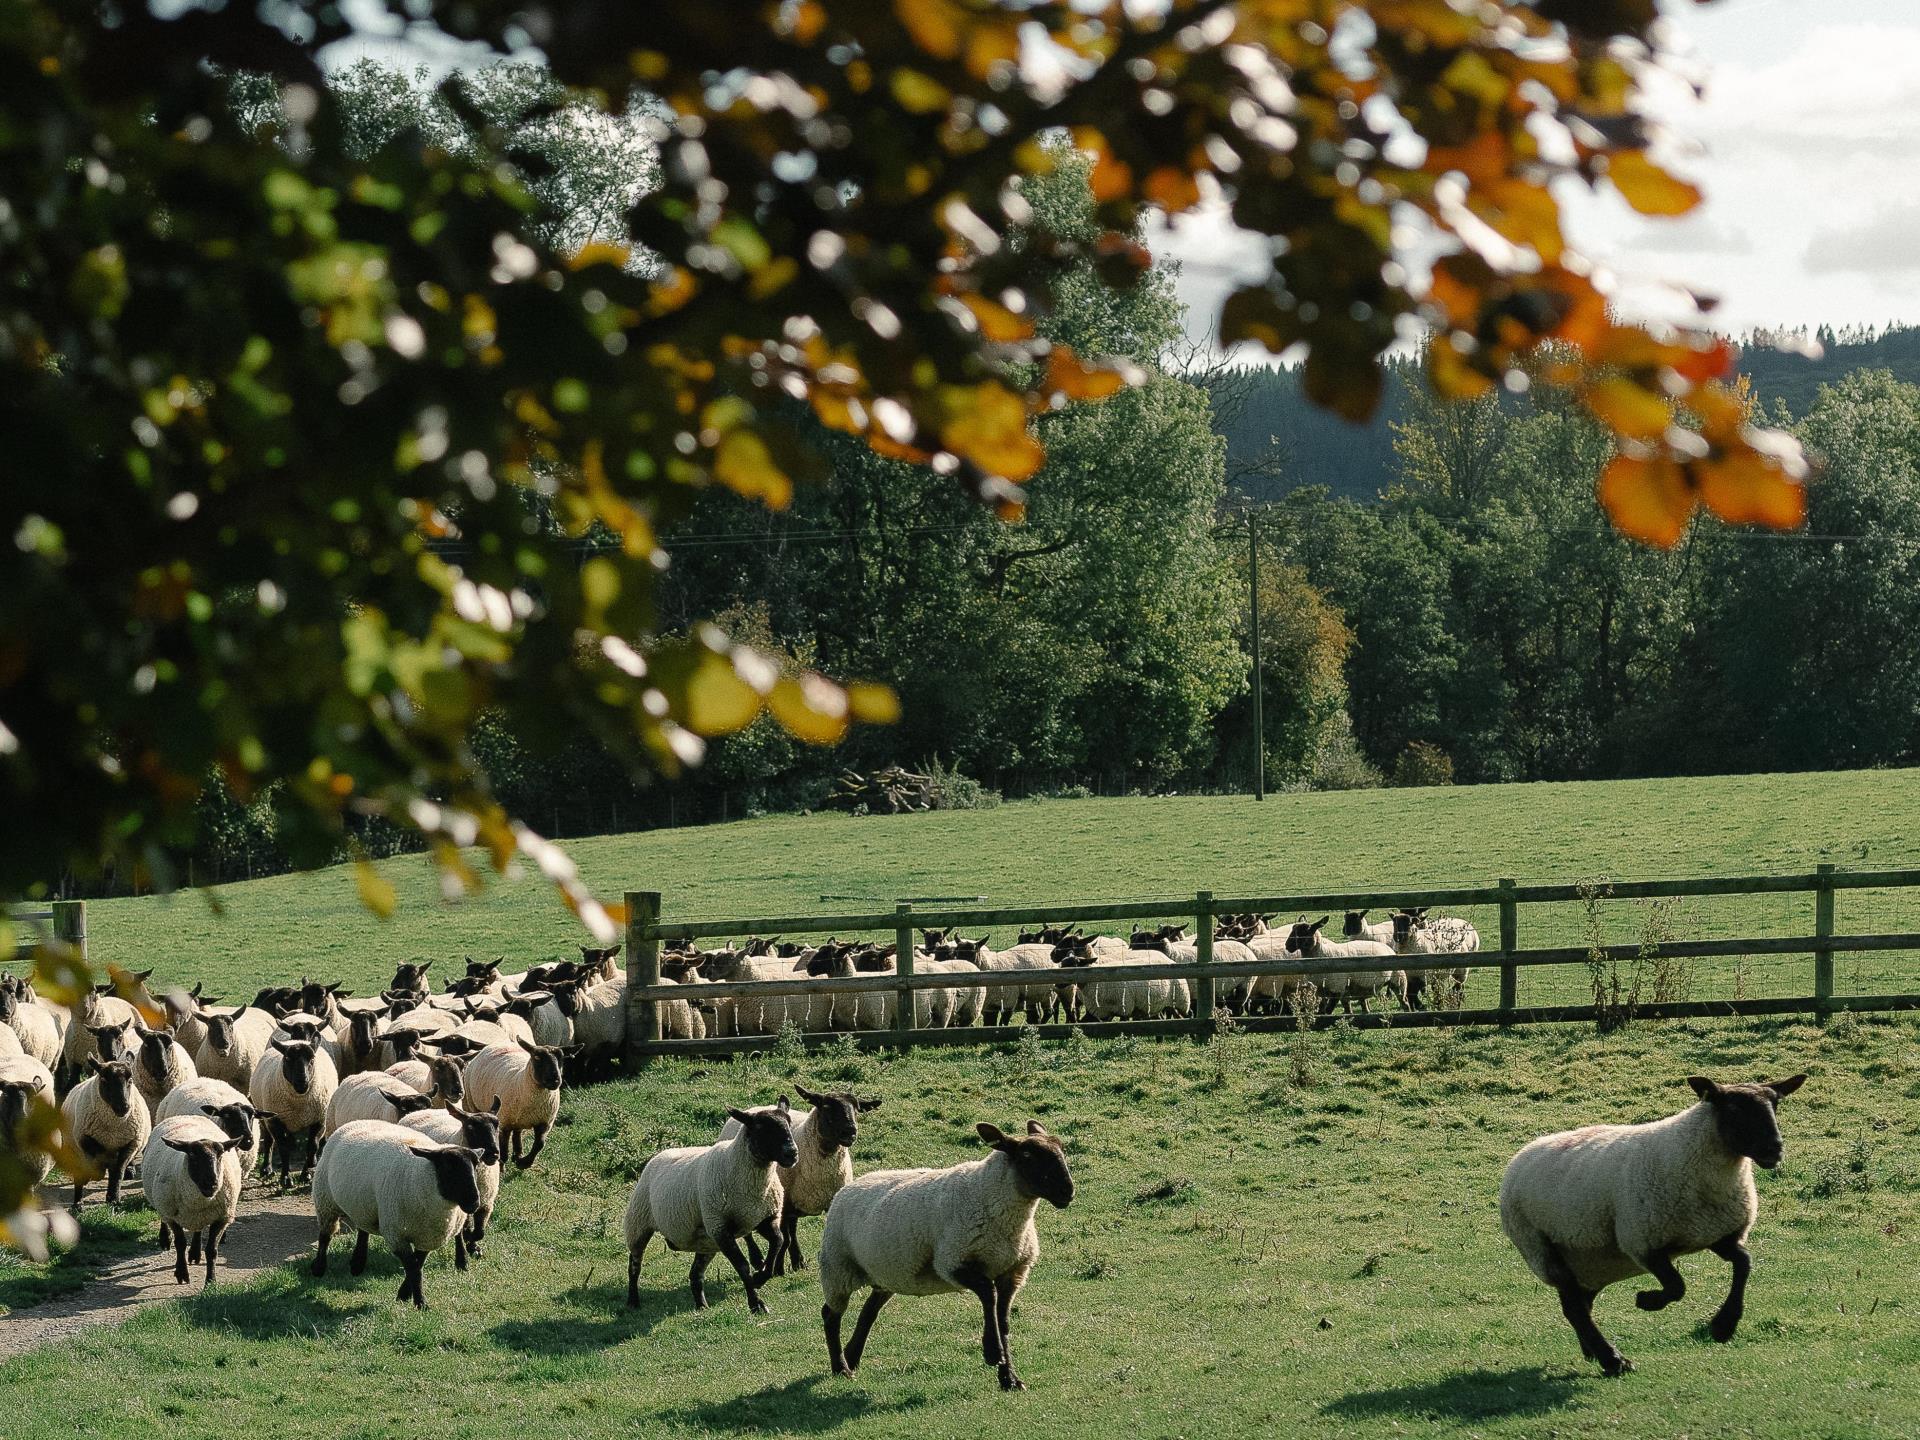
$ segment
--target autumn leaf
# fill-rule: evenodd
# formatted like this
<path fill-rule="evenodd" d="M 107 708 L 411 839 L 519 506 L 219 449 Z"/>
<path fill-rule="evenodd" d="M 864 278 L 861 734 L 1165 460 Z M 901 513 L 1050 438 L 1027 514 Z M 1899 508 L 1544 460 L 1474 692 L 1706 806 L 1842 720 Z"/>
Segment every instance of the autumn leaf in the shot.
<path fill-rule="evenodd" d="M 397 904 L 397 894 L 394 885 L 366 858 L 355 859 L 356 887 L 361 903 L 381 919 L 391 918 Z"/>
<path fill-rule="evenodd" d="M 849 721 L 848 697 L 844 691 L 818 675 L 808 674 L 800 677 L 781 677 L 767 697 L 767 707 L 783 728 L 798 739 L 814 744 L 833 744 L 845 736 Z"/>
<path fill-rule="evenodd" d="M 1649 159 L 1644 151 L 1624 151 L 1610 157 L 1607 174 L 1621 194 L 1636 211 L 1646 215 L 1671 216 L 1683 214 L 1695 208 L 1703 197 L 1697 186 L 1673 176 Z"/>
<path fill-rule="evenodd" d="M 1698 499 L 1681 466 L 1667 457 L 1649 459 L 1623 454 L 1611 460 L 1600 476 L 1596 490 L 1615 527 L 1624 534 L 1664 549 L 1673 547 L 1683 537 Z"/>
<path fill-rule="evenodd" d="M 1692 465 L 1702 503 L 1720 518 L 1732 524 L 1754 524 L 1782 530 L 1799 528 L 1805 521 L 1807 499 L 1805 486 L 1759 455 L 1748 453 L 1701 460 Z"/>

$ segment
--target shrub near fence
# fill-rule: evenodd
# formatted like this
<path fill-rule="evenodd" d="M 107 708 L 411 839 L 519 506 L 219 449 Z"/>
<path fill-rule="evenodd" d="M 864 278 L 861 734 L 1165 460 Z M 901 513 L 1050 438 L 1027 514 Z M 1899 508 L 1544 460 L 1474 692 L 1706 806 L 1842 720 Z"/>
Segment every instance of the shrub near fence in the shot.
<path fill-rule="evenodd" d="M 663 1040 L 656 1001 L 690 998 L 685 988 L 660 982 L 661 942 L 763 935 L 892 933 L 899 958 L 899 972 L 839 979 L 808 978 L 710 984 L 700 987 L 700 998 L 895 991 L 900 999 L 894 1030 L 852 1032 L 864 1046 L 986 1043 L 1008 1039 L 1006 1027 L 915 1028 L 911 990 L 952 987 L 952 975 L 913 973 L 915 929 L 1102 922 L 1145 916 L 1179 916 L 1191 922 L 1198 958 L 1195 963 L 1102 968 L 1100 980 L 1187 979 L 1194 982 L 1193 1017 L 1036 1026 L 1042 1037 L 1063 1037 L 1077 1028 L 1090 1035 L 1211 1035 L 1217 982 L 1276 972 L 1274 962 L 1212 962 L 1213 919 L 1217 914 L 1335 912 L 1351 909 L 1497 907 L 1499 947 L 1472 953 L 1397 956 L 1393 969 L 1446 970 L 1464 962 L 1501 973 L 1497 1008 L 1414 1011 L 1352 1018 L 1360 1026 L 1511 1024 L 1592 1021 L 1604 1013 L 1590 1004 L 1523 1008 L 1516 1002 L 1520 968 L 1646 959 L 1644 943 L 1520 949 L 1519 918 L 1523 905 L 1578 903 L 1592 894 L 1591 885 L 1523 884 L 1507 878 L 1492 886 L 1224 899 L 1202 890 L 1190 899 L 984 909 L 898 907 L 893 912 L 669 922 L 657 891 L 627 893 L 627 1055 L 718 1055 L 766 1048 L 771 1036 L 741 1036 L 695 1040 Z M 1657 951 L 1675 959 L 1804 954 L 1812 958 L 1810 994 L 1800 997 L 1659 1002 L 1636 1005 L 1634 1014 L 1650 1018 L 1920 1009 L 1920 993 L 1839 996 L 1834 993 L 1835 954 L 1920 949 L 1920 932 L 1844 935 L 1835 932 L 1835 894 L 1841 890 L 1920 890 L 1920 871 L 1841 872 L 1824 863 L 1810 874 L 1620 882 L 1607 886 L 1606 897 L 1614 900 L 1807 893 L 1813 896 L 1811 933 L 1797 936 L 1665 942 Z M 1356 969 L 1351 960 L 1300 960 L 1283 967 L 1307 979 Z M 1031 985 L 1033 972 L 987 972 L 968 977 L 968 986 Z M 1291 1015 L 1243 1016 L 1235 1022 L 1250 1030 L 1293 1029 L 1301 1022 Z M 826 1043 L 834 1034 L 806 1035 L 808 1044 Z"/>

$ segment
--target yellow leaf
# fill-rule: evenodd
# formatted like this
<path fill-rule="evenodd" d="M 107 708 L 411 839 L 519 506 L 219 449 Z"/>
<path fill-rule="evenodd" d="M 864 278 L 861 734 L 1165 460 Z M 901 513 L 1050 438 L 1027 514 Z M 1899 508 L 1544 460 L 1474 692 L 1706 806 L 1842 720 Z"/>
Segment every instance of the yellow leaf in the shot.
<path fill-rule="evenodd" d="M 1598 495 L 1616 529 L 1625 535 L 1662 548 L 1672 548 L 1684 534 L 1696 505 L 1696 494 L 1678 464 L 1666 458 L 1650 460 L 1620 454 L 1607 465 L 1598 482 Z"/>
<path fill-rule="evenodd" d="M 1610 156 L 1607 174 L 1617 189 L 1633 208 L 1643 214 L 1668 216 L 1683 214 L 1695 208 L 1702 198 L 1702 192 L 1691 183 L 1678 179 L 1651 161 L 1643 151 L 1627 151 Z"/>
<path fill-rule="evenodd" d="M 797 738 L 811 744 L 833 744 L 844 736 L 849 725 L 848 698 L 842 690 L 818 675 L 808 674 L 801 677 L 781 677 L 767 697 L 767 706 L 784 729 Z"/>
<path fill-rule="evenodd" d="M 951 92 L 932 78 L 917 70 L 903 67 L 893 70 L 890 80 L 890 88 L 895 98 L 905 110 L 915 114 L 926 114 L 945 110 L 951 99 Z"/>
<path fill-rule="evenodd" d="M 80 957 L 76 948 L 63 944 L 42 945 L 36 953 L 33 974 L 34 987 L 43 997 L 57 1004 L 75 1005 L 92 988 L 93 980 L 92 974 Z"/>
<path fill-rule="evenodd" d="M 625 269 L 630 259 L 630 252 L 626 247 L 606 242 L 594 242 L 586 245 L 573 255 L 568 263 L 570 269 L 577 271 L 601 264 L 613 266 L 618 269 Z"/>
<path fill-rule="evenodd" d="M 974 386 L 942 386 L 943 421 L 940 435 L 945 446 L 991 473 L 1016 481 L 1030 477 L 1044 460 L 1044 450 L 1027 429 L 1026 408 L 1019 396 L 998 382 L 989 380 Z"/>
<path fill-rule="evenodd" d="M 1007 343 L 1028 338 L 1035 332 L 1032 321 L 1015 313 L 999 303 L 977 294 L 969 293 L 960 297 L 962 303 L 974 314 L 980 325 L 981 332 L 986 339 L 995 343 Z"/>
<path fill-rule="evenodd" d="M 733 490 L 745 496 L 762 500 L 771 509 L 785 509 L 791 501 L 793 483 L 775 462 L 764 441 L 750 430 L 736 429 L 728 433 L 719 445 L 713 467 L 716 478 Z"/>
<path fill-rule="evenodd" d="M 1061 394 L 1072 400 L 1098 400 L 1116 393 L 1126 385 L 1126 376 L 1116 370 L 1095 368 L 1079 360 L 1069 346 L 1055 346 L 1049 356 L 1044 385 L 1047 391 Z"/>
<path fill-rule="evenodd" d="M 847 698 L 853 718 L 864 723 L 885 724 L 895 723 L 900 719 L 901 709 L 897 695 L 889 686 L 868 682 L 855 682 L 846 687 Z"/>
<path fill-rule="evenodd" d="M 1623 377 L 1614 376 L 1600 380 L 1585 392 L 1585 402 L 1591 411 L 1620 435 L 1636 439 L 1651 439 L 1660 436 L 1672 421 L 1672 407 L 1666 399 Z"/>
<path fill-rule="evenodd" d="M 355 863 L 357 892 L 361 903 L 381 919 L 389 918 L 396 908 L 397 898 L 394 886 L 372 863 L 364 859 L 357 859 Z"/>
<path fill-rule="evenodd" d="M 699 650 L 693 670 L 686 682 L 684 723 L 694 732 L 704 735 L 722 735 L 736 732 L 752 722 L 759 713 L 762 704 L 760 695 L 737 674 L 731 662 L 711 651 Z"/>
<path fill-rule="evenodd" d="M 928 53 L 943 59 L 952 59 L 959 54 L 963 18 L 951 0 L 895 0 L 894 10 L 916 45 Z"/>

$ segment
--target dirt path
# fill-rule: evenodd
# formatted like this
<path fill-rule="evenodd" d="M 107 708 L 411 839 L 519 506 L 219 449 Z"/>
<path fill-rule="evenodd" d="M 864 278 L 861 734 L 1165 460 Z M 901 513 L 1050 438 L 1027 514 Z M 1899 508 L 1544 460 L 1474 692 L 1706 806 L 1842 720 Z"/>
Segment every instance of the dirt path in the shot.
<path fill-rule="evenodd" d="M 189 1285 L 175 1283 L 173 1251 L 160 1252 L 156 1220 L 150 1247 L 107 1264 L 76 1292 L 0 1316 L 0 1361 L 88 1329 L 120 1322 L 145 1305 L 200 1292 L 204 1268 L 195 1265 Z M 305 1191 L 283 1195 L 269 1187 L 245 1195 L 233 1225 L 223 1238 L 215 1285 L 228 1287 L 311 1250 L 314 1236 L 312 1200 Z M 70 1204 L 71 1191 L 63 1187 L 48 1194 L 53 1203 Z"/>

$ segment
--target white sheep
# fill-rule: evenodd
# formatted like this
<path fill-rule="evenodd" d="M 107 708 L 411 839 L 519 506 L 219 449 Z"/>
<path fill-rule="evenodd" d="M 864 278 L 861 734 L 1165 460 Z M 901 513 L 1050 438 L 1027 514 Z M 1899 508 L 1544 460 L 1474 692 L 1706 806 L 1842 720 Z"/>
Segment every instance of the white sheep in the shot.
<path fill-rule="evenodd" d="M 43 1147 L 34 1147 L 24 1154 L 17 1150 L 14 1137 L 36 1101 L 52 1104 L 55 1091 L 53 1076 L 48 1066 L 30 1055 L 0 1056 L 0 1155 L 13 1157 L 25 1169 L 28 1186 L 39 1186 L 51 1169 L 52 1158 Z"/>
<path fill-rule="evenodd" d="M 352 1075 L 338 1083 L 326 1104 L 321 1134 L 323 1142 L 344 1125 L 353 1121 L 370 1119 L 401 1123 L 411 1114 L 431 1108 L 435 1103 L 432 1098 L 383 1071 Z"/>
<path fill-rule="evenodd" d="M 93 1027 L 129 1028 L 135 1017 L 134 1006 L 116 996 L 89 992 L 82 996 L 78 1004 L 68 1008 L 69 1022 L 64 1031 L 62 1060 L 70 1074 L 78 1075 L 86 1070 L 88 1057 L 113 1058 L 102 1053 Z"/>
<path fill-rule="evenodd" d="M 307 1155 L 301 1178 L 311 1175 L 321 1146 L 321 1130 L 329 1102 L 338 1083 L 337 1073 L 326 1051 L 311 1040 L 286 1040 L 275 1038 L 256 1066 L 248 1087 L 249 1099 L 265 1121 L 272 1148 L 262 1161 L 268 1169 L 275 1154 L 279 1159 L 281 1185 L 288 1185 L 294 1141 L 303 1134 L 307 1139 Z"/>
<path fill-rule="evenodd" d="M 997 1368 L 1002 1389 L 1023 1389 L 1012 1362 L 1009 1334 L 1010 1304 L 1038 1258 L 1039 1244 L 1033 1217 L 1040 1199 L 1062 1209 L 1073 1199 L 1073 1183 L 1062 1146 L 1036 1121 L 1029 1121 L 1026 1136 L 1015 1139 L 985 1121 L 975 1128 L 992 1150 L 985 1158 L 942 1169 L 875 1171 L 841 1188 L 828 1212 L 820 1253 L 824 1327 L 832 1372 L 851 1376 L 857 1369 L 875 1316 L 894 1294 L 924 1295 L 968 1291 L 979 1300 L 984 1316 L 982 1350 L 986 1363 Z M 840 1340 L 840 1322 L 853 1293 L 870 1290 L 843 1355 Z"/>
<path fill-rule="evenodd" d="M 500 1122 L 514 1163 L 521 1168 L 532 1166 L 558 1116 L 563 1083 L 565 1051 L 523 1043 L 516 1046 L 496 1046 L 481 1051 L 469 1060 L 463 1075 L 469 1109 L 491 1110 L 498 1099 Z M 532 1145 L 522 1156 L 522 1134 L 531 1131 Z"/>
<path fill-rule="evenodd" d="M 462 1063 L 451 1057 L 428 1053 L 389 1065 L 384 1072 L 408 1087 L 433 1098 L 435 1105 L 447 1105 L 461 1103 L 466 1098 Z"/>
<path fill-rule="evenodd" d="M 245 1140 L 245 1145 L 238 1153 L 244 1173 L 250 1173 L 257 1156 L 258 1146 L 256 1125 L 257 1113 L 245 1095 L 226 1082 L 201 1075 L 172 1089 L 153 1112 L 153 1122 L 185 1116 L 210 1119 L 218 1123 L 229 1137 Z"/>
<path fill-rule="evenodd" d="M 343 1218 L 359 1232 L 348 1270 L 357 1277 L 365 1268 L 369 1235 L 378 1233 L 402 1264 L 405 1274 L 396 1298 L 425 1308 L 421 1274 L 426 1258 L 461 1232 L 465 1217 L 479 1207 L 478 1156 L 468 1148 L 436 1142 L 414 1130 L 377 1120 L 359 1120 L 344 1126 L 329 1140 L 314 1177 L 313 1198 L 319 1229 L 312 1274 L 326 1274 L 329 1245 Z M 467 1255 L 464 1246 L 455 1246 L 455 1268 L 466 1269 Z"/>
<path fill-rule="evenodd" d="M 853 1178 L 850 1148 L 858 1137 L 858 1115 L 879 1108 L 881 1099 L 860 1099 L 850 1091 L 820 1093 L 796 1085 L 797 1093 L 812 1109 L 788 1113 L 797 1158 L 794 1164 L 777 1167 L 783 1197 L 778 1220 L 778 1236 L 765 1261 L 762 1276 L 783 1274 L 789 1257 L 796 1272 L 806 1266 L 798 1240 L 798 1219 L 825 1214 L 835 1194 Z M 721 1128 L 719 1139 L 733 1139 L 741 1133 L 741 1123 L 731 1118 Z M 760 1268 L 751 1235 L 745 1237 L 750 1259 Z"/>
<path fill-rule="evenodd" d="M 176 1116 L 156 1123 L 143 1150 L 141 1177 L 145 1200 L 160 1218 L 163 1244 L 170 1234 L 175 1254 L 175 1280 L 182 1285 L 190 1279 L 189 1262 L 199 1262 L 205 1233 L 205 1284 L 212 1282 L 220 1238 L 234 1219 L 242 1189 L 244 1170 L 240 1153 L 249 1142 L 231 1137 L 219 1124 L 202 1116 Z"/>
<path fill-rule="evenodd" d="M 249 1006 L 227 1015 L 209 1013 L 203 1016 L 205 1034 L 194 1056 L 197 1075 L 221 1080 L 243 1090 L 249 1086 L 254 1069 L 268 1049 L 277 1025 L 275 1017 L 263 1010 Z"/>
<path fill-rule="evenodd" d="M 1659 1310 L 1683 1297 L 1685 1286 L 1673 1258 L 1707 1249 L 1733 1266 L 1730 1292 L 1708 1324 L 1713 1340 L 1730 1340 L 1741 1317 L 1751 1260 L 1744 1243 L 1758 1211 L 1751 1166 L 1777 1167 L 1784 1151 L 1776 1114 L 1778 1101 L 1798 1089 L 1807 1077 L 1800 1073 L 1778 1082 L 1721 1086 L 1706 1077 L 1688 1077 L 1699 1103 L 1663 1120 L 1637 1125 L 1596 1125 L 1535 1139 L 1516 1154 L 1507 1167 L 1499 1190 L 1502 1227 L 1535 1275 L 1559 1293 L 1562 1311 L 1578 1337 L 1582 1351 L 1612 1377 L 1633 1367 L 1599 1331 L 1592 1317 L 1593 1300 L 1604 1287 L 1635 1274 L 1650 1273 L 1662 1288 L 1638 1292 L 1635 1303 L 1643 1310 Z"/>
<path fill-rule="evenodd" d="M 475 1153 L 477 1160 L 477 1204 L 455 1243 L 463 1247 L 469 1258 L 477 1257 L 497 1201 L 502 1175 L 501 1133 L 497 1099 L 491 1112 L 466 1111 L 456 1105 L 414 1112 L 401 1122 L 405 1128 L 413 1129 L 441 1143 L 466 1147 Z"/>
<path fill-rule="evenodd" d="M 86 1059 L 88 1077 L 67 1094 L 62 1106 L 67 1133 L 72 1137 L 85 1160 L 107 1178 L 107 1204 L 117 1205 L 121 1181 L 129 1161 L 144 1147 L 151 1129 L 149 1110 L 133 1081 L 133 1061 L 127 1060 L 102 1061 L 95 1055 Z M 95 1175 L 74 1174 L 73 1211 L 78 1214 L 85 1185 Z"/>
<path fill-rule="evenodd" d="M 134 1074 L 135 1084 L 153 1111 L 173 1088 L 197 1077 L 197 1071 L 189 1054 L 170 1030 L 150 1030 L 136 1020 L 138 1044 Z"/>
<path fill-rule="evenodd" d="M 195 1056 L 205 1035 L 203 1005 L 217 1003 L 202 998 L 203 983 L 198 983 L 190 990 L 173 989 L 166 992 L 159 998 L 167 1016 L 167 1027 L 173 1031 L 174 1037 L 191 1058 Z"/>
<path fill-rule="evenodd" d="M 1348 941 L 1367 940 L 1390 945 L 1393 940 L 1393 925 L 1391 920 L 1370 923 L 1366 921 L 1367 909 L 1345 911 L 1343 925 L 1343 938 Z"/>
<path fill-rule="evenodd" d="M 1469 922 L 1451 916 L 1428 921 L 1423 908 L 1396 912 L 1393 917 L 1392 944 L 1399 955 L 1421 954 L 1470 953 L 1479 949 L 1479 933 Z M 1463 965 L 1432 972 L 1422 970 L 1408 971 L 1407 998 L 1412 1008 L 1426 1008 L 1430 972 L 1448 979 L 1455 993 L 1461 993 L 1471 972 Z"/>
<path fill-rule="evenodd" d="M 626 1209 L 623 1228 L 629 1259 L 628 1307 L 639 1306 L 638 1280 L 645 1249 L 657 1232 L 673 1250 L 694 1254 L 688 1283 L 696 1310 L 706 1307 L 703 1274 L 714 1253 L 724 1254 L 742 1281 L 752 1314 L 765 1314 L 768 1310 L 738 1240 L 756 1229 L 775 1245 L 774 1222 L 780 1212 L 782 1193 L 775 1166 L 795 1164 L 798 1157 L 789 1122 L 790 1104 L 783 1095 L 775 1106 L 747 1111 L 728 1109 L 728 1117 L 741 1125 L 738 1135 L 703 1146 L 677 1147 L 659 1151 L 645 1162 Z"/>
<path fill-rule="evenodd" d="M 1024 1007 L 1029 1023 L 1054 1016 L 1059 1004 L 1056 981 L 1058 965 L 1053 956 L 1054 945 L 1040 942 L 1020 943 L 996 952 L 982 939 L 957 942 L 957 960 L 970 961 L 982 972 L 1033 971 L 1038 978 L 1033 984 L 982 987 L 983 995 L 979 1010 L 979 1023 L 1005 1025 L 1011 1021 L 1015 1008 Z"/>
<path fill-rule="evenodd" d="M 60 1020 L 65 1013 L 34 998 L 31 986 L 22 983 L 17 987 L 0 985 L 0 1022 L 18 1041 L 20 1053 L 32 1058 L 50 1071 L 60 1063 L 64 1046 L 64 1030 Z"/>
<path fill-rule="evenodd" d="M 1330 916 L 1323 916 L 1319 921 L 1295 923 L 1287 936 L 1286 953 L 1312 959 L 1343 959 L 1358 962 L 1351 971 L 1317 974 L 1308 977 L 1321 993 L 1321 1010 L 1329 1012 L 1336 1001 L 1349 1014 L 1352 1000 L 1358 999 L 1365 1015 L 1369 998 L 1384 989 L 1394 994 L 1403 1008 L 1407 1008 L 1405 971 L 1364 963 L 1380 957 L 1393 957 L 1393 946 L 1372 940 L 1330 941 L 1321 933 Z"/>

